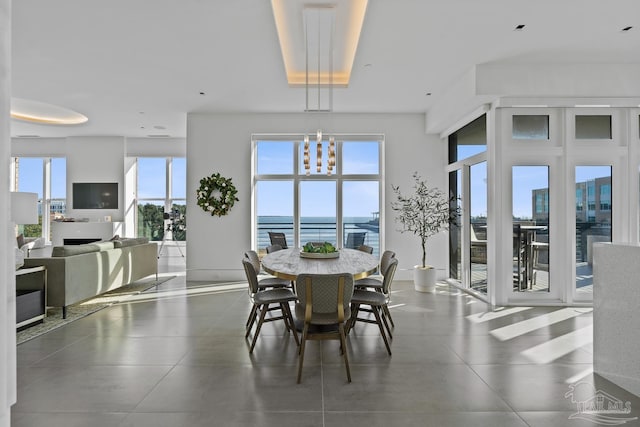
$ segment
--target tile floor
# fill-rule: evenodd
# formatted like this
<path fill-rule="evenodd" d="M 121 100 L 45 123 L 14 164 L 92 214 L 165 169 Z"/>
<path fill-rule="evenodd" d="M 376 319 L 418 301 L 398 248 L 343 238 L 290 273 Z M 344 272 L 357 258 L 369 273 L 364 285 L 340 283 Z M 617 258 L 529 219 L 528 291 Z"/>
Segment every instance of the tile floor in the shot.
<path fill-rule="evenodd" d="M 301 385 L 296 384 L 296 346 L 279 321 L 265 325 L 252 356 L 243 332 L 249 307 L 244 284 L 216 285 L 186 282 L 180 268 L 183 257 L 160 259 L 165 271 L 179 276 L 125 304 L 114 306 L 18 346 L 18 401 L 12 411 L 12 427 L 90 427 L 320 426 L 594 426 L 593 415 L 578 413 L 578 404 L 603 391 L 630 404 L 631 413 L 614 417 L 631 418 L 640 416 L 640 399 L 592 373 L 592 314 L 589 308 L 507 308 L 492 313 L 484 303 L 445 285 L 439 286 L 436 294 L 417 294 L 409 283 L 395 283 L 392 311 L 396 325 L 392 343 L 393 357 L 388 356 L 375 325 L 357 325 L 348 340 L 353 382 L 348 384 L 336 341 L 308 343 Z M 637 418 L 624 425 L 639 425 Z M 570 396 L 572 384 L 577 392 Z"/>

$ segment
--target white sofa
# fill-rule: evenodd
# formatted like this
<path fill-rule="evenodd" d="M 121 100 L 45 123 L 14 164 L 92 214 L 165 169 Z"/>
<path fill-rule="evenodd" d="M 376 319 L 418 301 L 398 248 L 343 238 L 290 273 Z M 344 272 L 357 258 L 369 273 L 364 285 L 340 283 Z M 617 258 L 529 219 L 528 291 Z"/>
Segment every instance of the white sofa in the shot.
<path fill-rule="evenodd" d="M 65 319 L 67 306 L 77 303 L 151 275 L 157 276 L 157 243 L 148 243 L 148 239 L 121 239 L 123 240 L 106 241 L 80 245 L 55 246 L 52 250 L 51 257 L 43 257 L 25 258 L 24 266 L 28 267 L 44 265 L 47 269 L 47 306 L 62 307 Z"/>

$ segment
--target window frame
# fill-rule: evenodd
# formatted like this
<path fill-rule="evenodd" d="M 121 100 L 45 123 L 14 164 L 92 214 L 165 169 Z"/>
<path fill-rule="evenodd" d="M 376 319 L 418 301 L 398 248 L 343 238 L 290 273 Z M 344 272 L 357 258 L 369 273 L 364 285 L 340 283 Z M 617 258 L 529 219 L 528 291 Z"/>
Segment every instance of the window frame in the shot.
<path fill-rule="evenodd" d="M 251 135 L 251 190 L 252 206 L 251 219 L 252 247 L 259 252 L 259 238 L 257 204 L 257 183 L 261 181 L 293 181 L 293 226 L 295 246 L 300 240 L 300 183 L 304 181 L 332 181 L 336 183 L 336 237 L 339 248 L 343 246 L 344 239 L 343 232 L 343 201 L 342 192 L 344 183 L 351 181 L 378 181 L 379 224 L 384 224 L 384 150 L 385 138 L 384 134 L 362 134 L 330 133 L 335 137 L 336 145 L 336 165 L 330 176 L 325 173 L 306 175 L 301 166 L 300 154 L 305 134 L 267 134 L 257 133 Z M 378 142 L 378 174 L 343 174 L 343 153 L 342 148 L 344 142 Z M 280 142 L 293 143 L 293 170 L 291 174 L 258 174 L 258 143 L 263 142 Z M 381 254 L 384 247 L 384 227 L 379 227 L 379 249 Z M 325 134 L 323 140 L 329 137 Z"/>
<path fill-rule="evenodd" d="M 135 156 L 135 168 L 136 172 L 135 183 L 136 188 L 134 200 L 134 219 L 135 235 L 138 237 L 138 209 L 140 202 L 154 202 L 164 200 L 163 212 L 171 212 L 173 205 L 177 202 L 182 202 L 186 209 L 187 204 L 186 193 L 184 198 L 178 197 L 173 197 L 174 190 L 173 173 L 173 163 L 175 159 L 187 159 L 182 156 Z M 161 158 L 165 159 L 165 183 L 164 196 L 159 194 L 158 197 L 139 197 L 139 184 L 140 182 L 139 159 L 153 159 Z M 171 220 L 164 219 L 164 230 L 166 232 L 167 222 Z M 186 161 L 185 163 L 185 190 L 186 188 Z M 186 242 L 186 233 L 185 240 Z"/>
<path fill-rule="evenodd" d="M 53 201 L 59 201 L 63 203 L 65 208 L 65 215 L 67 208 L 67 189 L 66 180 L 67 160 L 66 156 L 21 156 L 11 156 L 10 172 L 12 178 L 10 184 L 10 191 L 20 191 L 19 186 L 19 160 L 27 158 L 32 159 L 42 159 L 42 197 L 38 199 L 40 206 L 40 214 L 42 218 L 41 223 L 41 237 L 44 237 L 46 244 L 51 244 L 51 207 Z M 65 198 L 53 198 L 51 185 L 52 181 L 52 163 L 54 159 L 64 159 L 65 194 Z M 47 219 L 45 222 L 45 216 Z"/>

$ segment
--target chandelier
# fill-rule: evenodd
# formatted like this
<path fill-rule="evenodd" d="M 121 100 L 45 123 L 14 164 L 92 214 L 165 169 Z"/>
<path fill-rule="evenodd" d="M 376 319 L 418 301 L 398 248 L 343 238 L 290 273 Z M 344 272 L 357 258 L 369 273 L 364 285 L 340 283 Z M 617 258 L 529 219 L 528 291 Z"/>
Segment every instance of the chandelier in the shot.
<path fill-rule="evenodd" d="M 305 46 L 305 80 L 306 102 L 305 112 L 328 113 L 332 112 L 333 102 L 333 43 L 335 27 L 335 8 L 330 5 L 314 5 L 305 7 L 304 12 Z M 318 129 L 315 135 L 316 147 L 316 172 L 321 174 L 323 158 L 323 135 L 322 130 Z M 331 135 L 329 138 L 326 163 L 327 175 L 331 175 L 335 164 L 335 138 Z M 310 156 L 310 134 L 304 134 L 304 149 L 303 160 L 306 176 L 311 174 Z M 315 95 L 315 108 L 311 107 Z M 328 102 L 326 106 L 322 105 L 324 101 Z"/>
<path fill-rule="evenodd" d="M 322 140 L 322 130 L 318 129 L 316 135 L 316 170 L 319 174 L 322 170 L 323 147 Z M 330 176 L 335 165 L 335 137 L 331 136 L 329 138 L 329 143 L 327 153 L 327 175 Z M 310 175 L 311 168 L 310 163 L 310 139 L 308 133 L 304 137 L 304 148 L 303 161 L 306 175 Z"/>

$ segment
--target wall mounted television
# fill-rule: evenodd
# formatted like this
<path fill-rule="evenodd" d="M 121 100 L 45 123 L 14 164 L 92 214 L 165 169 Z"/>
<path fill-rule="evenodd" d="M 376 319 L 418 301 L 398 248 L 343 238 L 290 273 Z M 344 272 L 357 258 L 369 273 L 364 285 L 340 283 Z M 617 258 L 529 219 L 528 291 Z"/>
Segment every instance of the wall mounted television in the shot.
<path fill-rule="evenodd" d="M 113 183 L 72 183 L 73 209 L 118 209 L 118 182 Z"/>

